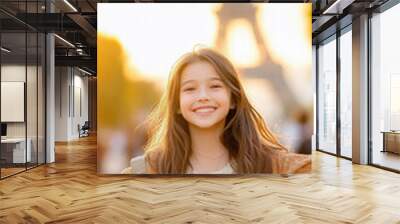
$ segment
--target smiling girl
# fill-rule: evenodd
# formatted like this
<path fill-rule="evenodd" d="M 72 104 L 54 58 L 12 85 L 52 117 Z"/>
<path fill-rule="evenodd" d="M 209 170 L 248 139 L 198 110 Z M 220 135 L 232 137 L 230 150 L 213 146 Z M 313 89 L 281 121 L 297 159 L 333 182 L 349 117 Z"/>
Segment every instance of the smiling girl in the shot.
<path fill-rule="evenodd" d="M 262 117 L 250 103 L 239 80 L 238 74 L 229 60 L 219 53 L 211 49 L 201 48 L 182 56 L 174 66 L 170 74 L 167 90 L 163 96 L 160 103 L 150 116 L 150 140 L 145 149 L 145 155 L 133 158 L 130 169 L 123 173 L 148 174 L 234 174 L 257 173 L 276 173 L 285 174 L 306 171 L 310 168 L 310 156 L 291 153 L 281 144 L 267 127 Z"/>

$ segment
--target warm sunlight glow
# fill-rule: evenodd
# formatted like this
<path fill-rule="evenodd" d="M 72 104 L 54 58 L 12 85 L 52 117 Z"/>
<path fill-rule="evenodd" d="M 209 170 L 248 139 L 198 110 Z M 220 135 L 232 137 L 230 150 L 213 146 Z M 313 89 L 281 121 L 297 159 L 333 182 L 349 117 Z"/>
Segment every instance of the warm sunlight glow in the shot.
<path fill-rule="evenodd" d="M 254 31 L 249 22 L 243 19 L 236 19 L 227 27 L 228 33 L 227 38 L 228 36 L 227 49 L 228 56 L 233 62 L 233 63 L 239 67 L 252 67 L 258 65 L 260 62 L 260 53 L 257 47 L 257 44 L 255 38 Z"/>
<path fill-rule="evenodd" d="M 99 32 L 109 35 L 117 37 L 126 51 L 130 63 L 129 67 L 135 68 L 138 73 L 147 79 L 167 79 L 171 67 L 178 57 L 187 52 L 192 50 L 195 44 L 200 44 L 212 47 L 217 26 L 213 11 L 217 4 L 199 4 L 194 7 L 188 7 L 184 4 L 157 4 L 147 3 L 145 4 L 99 4 L 99 18 L 98 16 Z"/>
<path fill-rule="evenodd" d="M 258 19 L 260 22 L 261 29 L 267 42 L 267 46 L 271 49 L 272 57 L 277 60 L 286 62 L 290 62 L 291 65 L 311 65 L 311 59 L 311 38 L 309 35 L 311 32 L 311 12 L 311 4 L 265 4 L 261 5 L 259 14 L 258 15 Z"/>
<path fill-rule="evenodd" d="M 117 38 L 125 49 L 128 62 L 127 69 L 134 68 L 135 74 L 146 79 L 166 79 L 172 65 L 180 55 L 193 49 L 194 44 L 199 44 L 214 47 L 218 25 L 218 19 L 215 12 L 221 8 L 221 4 L 196 4 L 196 7 L 189 7 L 185 4 L 111 4 L 103 3 L 98 5 L 98 32 Z M 289 66 L 309 66 L 311 62 L 311 39 L 309 35 L 311 26 L 307 23 L 311 23 L 311 4 L 255 4 L 258 9 L 257 18 L 260 30 L 273 59 L 285 63 Z M 254 32 L 249 21 L 242 19 L 235 19 L 228 23 L 225 45 L 225 51 L 237 67 L 253 67 L 260 64 L 262 53 L 258 47 Z M 127 77 L 131 80 L 139 78 Z"/>

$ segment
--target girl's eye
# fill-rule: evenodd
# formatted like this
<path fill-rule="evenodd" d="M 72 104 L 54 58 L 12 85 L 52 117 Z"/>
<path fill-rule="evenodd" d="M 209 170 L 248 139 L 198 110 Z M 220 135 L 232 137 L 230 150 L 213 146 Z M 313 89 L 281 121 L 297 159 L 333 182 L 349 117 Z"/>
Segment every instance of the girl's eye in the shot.
<path fill-rule="evenodd" d="M 213 85 L 210 87 L 215 89 L 216 88 L 221 88 L 223 86 L 216 84 L 214 85 Z"/>
<path fill-rule="evenodd" d="M 186 87 L 183 91 L 185 92 L 192 91 L 195 89 L 193 87 L 189 87 L 187 89 Z"/>

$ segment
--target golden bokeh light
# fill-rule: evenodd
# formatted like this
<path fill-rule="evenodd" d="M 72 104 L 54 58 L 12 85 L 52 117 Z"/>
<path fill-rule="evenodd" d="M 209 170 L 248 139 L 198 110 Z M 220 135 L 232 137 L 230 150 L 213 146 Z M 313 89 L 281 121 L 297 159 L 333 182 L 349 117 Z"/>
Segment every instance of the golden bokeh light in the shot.
<path fill-rule="evenodd" d="M 312 45 L 310 33 L 312 28 L 309 24 L 311 23 L 311 4 L 294 4 L 286 3 L 284 4 L 260 4 L 258 18 L 261 32 L 263 32 L 267 45 L 271 52 L 273 58 L 278 61 L 284 63 L 289 66 L 304 65 L 311 65 L 311 45 Z"/>
<path fill-rule="evenodd" d="M 260 62 L 260 54 L 255 38 L 254 32 L 249 22 L 243 19 L 235 19 L 227 28 L 228 32 L 227 53 L 229 57 L 237 67 L 252 67 L 257 66 Z"/>
<path fill-rule="evenodd" d="M 223 4 L 209 4 L 199 3 L 194 5 L 178 4 L 99 4 L 98 31 L 117 38 L 125 49 L 128 63 L 127 68 L 134 68 L 136 74 L 145 79 L 156 80 L 167 80 L 170 68 L 179 56 L 193 49 L 196 44 L 200 44 L 214 48 L 217 37 L 218 23 L 216 12 Z M 311 4 L 254 4 L 258 10 L 257 18 L 260 30 L 273 59 L 293 66 L 300 65 L 309 65 L 311 56 L 311 39 L 309 35 L 311 18 Z M 227 39 L 224 44 L 225 48 L 224 53 L 239 67 L 250 67 L 257 66 L 262 58 L 260 50 L 255 37 L 253 27 L 244 19 L 236 19 L 229 23 L 227 29 Z M 132 80 L 138 77 L 127 77 Z"/>
<path fill-rule="evenodd" d="M 99 31 L 118 38 L 126 51 L 128 56 L 129 67 L 134 67 L 143 78 L 155 80 L 166 80 L 170 69 L 179 56 L 187 52 L 192 50 L 195 44 L 202 44 L 211 47 L 215 38 L 216 20 L 214 14 L 214 9 L 218 4 L 190 4 L 191 8 L 184 4 L 99 4 Z"/>

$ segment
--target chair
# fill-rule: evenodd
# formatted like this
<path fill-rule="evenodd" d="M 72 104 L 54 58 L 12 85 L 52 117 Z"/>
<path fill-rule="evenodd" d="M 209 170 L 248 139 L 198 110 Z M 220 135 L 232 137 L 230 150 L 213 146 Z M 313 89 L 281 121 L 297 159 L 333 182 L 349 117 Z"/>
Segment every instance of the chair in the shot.
<path fill-rule="evenodd" d="M 84 125 L 80 127 L 79 123 L 78 126 L 79 138 L 84 137 L 85 137 L 89 136 L 89 132 L 90 126 L 89 121 L 85 121 Z"/>

